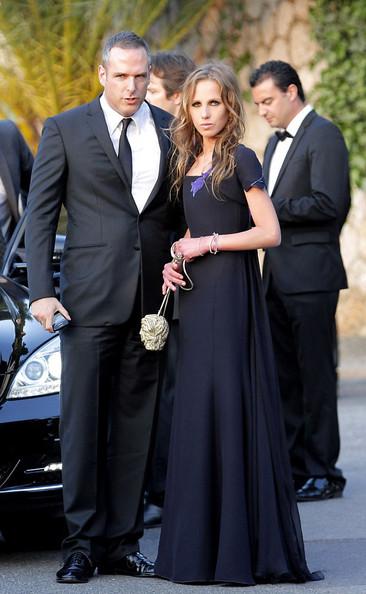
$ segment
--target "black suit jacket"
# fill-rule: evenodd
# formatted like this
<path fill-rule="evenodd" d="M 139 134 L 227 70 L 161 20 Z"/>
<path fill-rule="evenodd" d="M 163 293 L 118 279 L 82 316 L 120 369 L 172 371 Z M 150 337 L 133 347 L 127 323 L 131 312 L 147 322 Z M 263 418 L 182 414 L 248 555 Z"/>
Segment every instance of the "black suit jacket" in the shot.
<path fill-rule="evenodd" d="M 176 223 L 173 207 L 168 199 L 167 167 L 168 163 L 169 140 L 165 130 L 169 125 L 172 116 L 158 108 L 150 106 L 158 134 L 161 152 L 159 177 L 143 210 L 139 213 L 112 144 L 98 97 L 92 102 L 46 120 L 33 172 L 29 197 L 29 215 L 26 236 L 30 301 L 54 295 L 51 265 L 53 243 L 62 202 L 68 211 L 67 235 L 61 266 L 61 301 L 68 310 L 75 324 L 89 326 L 121 324 L 128 319 L 132 310 L 139 281 L 141 279 L 142 307 L 144 313 L 156 312 L 161 301 L 162 269 L 164 263 L 170 259 L 169 246 L 172 230 Z"/>
<path fill-rule="evenodd" d="M 0 176 L 4 185 L 10 210 L 12 215 L 13 228 L 20 218 L 19 205 L 19 198 L 24 208 L 28 193 L 33 163 L 33 156 L 22 135 L 14 123 L 9 120 L 0 121 Z"/>
<path fill-rule="evenodd" d="M 350 207 L 350 193 L 348 155 L 342 135 L 336 126 L 313 111 L 307 115 L 292 142 L 281 169 L 272 193 L 272 200 L 280 222 L 282 234 L 281 246 L 266 250 L 263 272 L 266 287 L 271 274 L 278 289 L 288 294 L 321 291 L 335 291 L 347 287 L 347 279 L 340 252 L 339 234 Z M 278 139 L 272 136 L 265 150 L 263 169 L 265 179 L 268 184 L 269 167 Z"/>

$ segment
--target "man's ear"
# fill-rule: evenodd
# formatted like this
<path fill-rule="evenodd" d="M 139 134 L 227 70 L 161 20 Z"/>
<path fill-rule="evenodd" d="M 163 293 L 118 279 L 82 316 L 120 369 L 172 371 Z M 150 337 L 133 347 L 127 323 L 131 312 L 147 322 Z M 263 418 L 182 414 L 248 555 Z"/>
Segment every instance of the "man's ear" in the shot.
<path fill-rule="evenodd" d="M 106 78 L 106 70 L 104 66 L 103 65 L 99 65 L 98 68 L 98 75 L 99 81 L 103 87 L 105 86 Z"/>
<path fill-rule="evenodd" d="M 292 83 L 288 87 L 286 93 L 291 101 L 293 101 L 297 99 L 298 95 L 298 89 L 296 85 Z"/>
<path fill-rule="evenodd" d="M 177 91 L 173 93 L 170 98 L 172 102 L 176 105 L 180 105 L 181 101 L 181 97 L 182 93 L 179 91 Z"/>

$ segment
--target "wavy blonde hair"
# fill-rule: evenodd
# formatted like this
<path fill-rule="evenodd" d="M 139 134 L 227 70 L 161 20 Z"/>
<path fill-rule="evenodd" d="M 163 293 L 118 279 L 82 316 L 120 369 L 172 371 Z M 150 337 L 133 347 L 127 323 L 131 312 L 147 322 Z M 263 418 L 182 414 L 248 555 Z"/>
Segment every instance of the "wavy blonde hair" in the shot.
<path fill-rule="evenodd" d="M 170 128 L 173 147 L 170 171 L 172 183 L 171 193 L 172 197 L 178 197 L 183 182 L 183 178 L 203 149 L 203 140 L 201 135 L 194 127 L 190 113 L 190 108 L 198 81 L 211 80 L 216 82 L 220 89 L 221 98 L 228 112 L 228 121 L 216 141 L 214 151 L 212 178 L 213 193 L 217 198 L 220 184 L 224 179 L 232 176 L 235 168 L 234 152 L 245 131 L 245 115 L 239 86 L 236 78 L 231 68 L 222 63 L 210 63 L 197 68 L 188 76 L 182 90 L 182 99 L 178 115 L 173 121 Z"/>

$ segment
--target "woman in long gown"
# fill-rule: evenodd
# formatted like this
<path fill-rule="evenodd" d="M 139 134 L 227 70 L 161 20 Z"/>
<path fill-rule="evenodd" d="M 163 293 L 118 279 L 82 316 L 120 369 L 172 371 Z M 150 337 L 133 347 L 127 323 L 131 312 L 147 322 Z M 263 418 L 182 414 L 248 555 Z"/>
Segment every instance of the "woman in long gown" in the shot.
<path fill-rule="evenodd" d="M 176 582 L 203 583 L 236 583 L 246 585 L 267 582 L 305 581 L 322 577 L 310 573 L 306 565 L 301 529 L 292 481 L 281 415 L 277 379 L 257 257 L 256 249 L 279 245 L 280 233 L 277 217 L 265 189 L 260 165 L 253 151 L 238 143 L 244 132 L 244 113 L 237 81 L 229 68 L 218 63 L 197 68 L 185 84 L 180 115 L 173 125 L 172 138 L 174 146 L 174 190 L 182 194 L 188 228 L 185 237 L 176 242 L 174 249 L 183 256 L 194 285 L 190 292 L 180 291 L 180 351 L 162 531 L 155 571 L 157 575 Z M 164 267 L 164 292 L 183 284 L 184 277 L 173 263 Z"/>

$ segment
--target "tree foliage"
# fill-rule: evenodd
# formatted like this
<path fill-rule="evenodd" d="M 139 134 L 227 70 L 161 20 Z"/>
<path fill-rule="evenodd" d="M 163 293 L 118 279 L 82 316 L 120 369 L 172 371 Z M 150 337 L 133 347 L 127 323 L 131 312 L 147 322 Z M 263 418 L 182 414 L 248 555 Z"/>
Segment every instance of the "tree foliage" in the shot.
<path fill-rule="evenodd" d="M 320 47 L 316 60 L 325 65 L 321 73 L 321 78 L 315 89 L 316 100 L 322 111 L 338 124 L 344 134 L 350 153 L 350 160 L 353 184 L 358 187 L 364 186 L 366 182 L 366 37 L 366 0 L 315 0 L 311 13 L 312 25 L 315 37 Z"/>
<path fill-rule="evenodd" d="M 212 2 L 205 0 L 5 0 L 0 3 L 0 116 L 14 118 L 21 126 L 23 131 L 34 148 L 37 143 L 44 118 L 93 99 L 100 91 L 96 70 L 103 41 L 108 35 L 124 29 L 134 31 L 148 40 L 153 50 L 173 48 L 194 26 Z"/>

